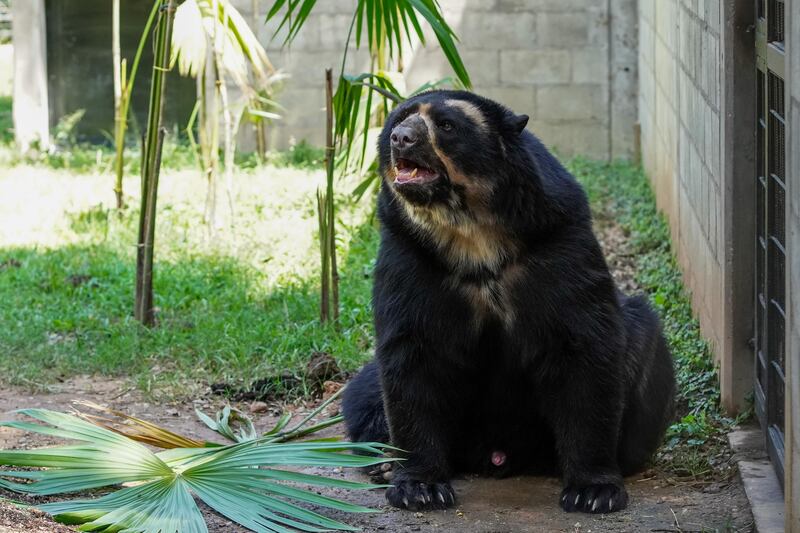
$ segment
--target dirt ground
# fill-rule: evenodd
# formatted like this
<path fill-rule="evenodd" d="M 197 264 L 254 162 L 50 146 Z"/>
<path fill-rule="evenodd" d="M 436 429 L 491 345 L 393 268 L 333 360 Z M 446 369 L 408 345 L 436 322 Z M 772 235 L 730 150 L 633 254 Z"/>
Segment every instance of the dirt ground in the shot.
<path fill-rule="evenodd" d="M 651 473 L 626 480 L 632 502 L 627 510 L 606 517 L 563 513 L 556 503 L 560 488 L 558 479 L 526 477 L 501 480 L 470 478 L 458 479 L 454 483 L 459 502 L 457 509 L 422 514 L 387 508 L 381 491 L 342 493 L 333 490 L 325 491 L 384 512 L 371 515 L 341 515 L 337 517 L 370 532 L 465 532 L 495 533 L 530 532 L 627 532 L 752 531 L 752 519 L 741 483 L 710 484 L 704 488 L 671 484 L 665 479 Z M 212 440 L 220 439 L 199 421 L 193 413 L 195 406 L 211 413 L 223 404 L 221 399 L 211 396 L 191 403 L 177 404 L 154 404 L 145 402 L 137 391 L 131 389 L 122 381 L 83 377 L 54 386 L 50 392 L 36 393 L 10 388 L 0 391 L 0 418 L 7 419 L 10 411 L 25 407 L 40 407 L 57 410 L 68 410 L 73 400 L 84 399 L 102 403 L 164 425 L 182 434 Z M 71 530 L 51 521 L 44 515 L 0 504 L 0 532 L 59 532 Z M 0 427 L 0 448 L 36 447 L 55 443 L 49 438 Z M 275 415 L 288 406 L 275 404 L 265 413 L 252 414 L 258 429 L 270 428 L 276 419 Z M 209 513 L 208 518 L 213 532 L 233 532 L 242 530 Z M 339 472 L 325 471 L 325 475 L 337 475 L 352 479 L 366 480 L 360 472 Z M 20 495 L 0 492 L 0 496 L 20 500 Z M 295 407 L 299 416 L 310 405 L 301 405 Z M 329 431 L 333 434 L 341 433 L 340 426 Z M 249 411 L 250 405 L 240 404 L 241 409 Z"/>

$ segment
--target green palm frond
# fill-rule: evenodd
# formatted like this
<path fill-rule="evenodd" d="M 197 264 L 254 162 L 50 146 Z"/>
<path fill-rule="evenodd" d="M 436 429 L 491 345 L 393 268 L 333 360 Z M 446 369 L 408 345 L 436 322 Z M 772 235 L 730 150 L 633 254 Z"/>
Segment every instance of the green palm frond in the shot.
<path fill-rule="evenodd" d="M 227 439 L 233 442 L 242 442 L 255 440 L 258 436 L 252 420 L 239 410 L 226 405 L 223 409 L 216 414 L 214 418 L 207 415 L 198 409 L 195 409 L 196 414 L 201 421 L 207 426 Z"/>
<path fill-rule="evenodd" d="M 402 53 L 403 41 L 410 41 L 414 34 L 425 44 L 425 37 L 419 18 L 424 19 L 431 27 L 443 52 L 460 82 L 466 87 L 471 87 L 471 81 L 456 46 L 457 37 L 444 18 L 437 0 L 359 0 L 354 15 L 356 45 L 360 46 L 366 33 L 367 46 L 371 48 L 387 44 L 390 57 L 399 57 Z M 316 4 L 316 0 L 275 0 L 267 16 L 268 21 L 284 11 L 278 30 L 288 27 L 284 42 L 291 43 L 297 35 Z"/>
<path fill-rule="evenodd" d="M 15 468 L 44 468 L 40 470 L 0 470 L 0 487 L 17 492 L 41 495 L 67 494 L 124 484 L 123 488 L 94 499 L 83 499 L 44 504 L 39 507 L 61 521 L 82 525 L 80 530 L 132 531 L 144 533 L 205 532 L 207 528 L 195 499 L 199 499 L 220 514 L 245 527 L 258 532 L 353 530 L 350 526 L 308 509 L 304 505 L 352 513 L 375 512 L 368 508 L 318 494 L 299 485 L 359 490 L 377 488 L 373 485 L 286 470 L 284 466 L 363 467 L 389 461 L 383 454 L 389 447 L 375 443 L 317 442 L 276 443 L 265 437 L 236 444 L 211 448 L 174 448 L 156 453 L 126 436 L 73 415 L 40 409 L 26 409 L 18 412 L 43 423 L 17 421 L 5 422 L 2 426 L 48 435 L 77 443 L 42 449 L 0 451 L 0 465 Z"/>
<path fill-rule="evenodd" d="M 247 93 L 253 92 L 253 88 L 265 87 L 275 80 L 276 72 L 259 40 L 246 21 L 229 0 L 217 0 L 217 9 L 215 13 L 213 0 L 185 0 L 176 11 L 172 43 L 173 47 L 172 62 L 176 63 L 181 74 L 196 77 L 202 74 L 207 65 L 208 49 L 212 44 L 211 39 L 219 39 L 222 55 L 222 67 L 240 89 Z M 250 77 L 251 70 L 255 79 L 255 84 Z"/>

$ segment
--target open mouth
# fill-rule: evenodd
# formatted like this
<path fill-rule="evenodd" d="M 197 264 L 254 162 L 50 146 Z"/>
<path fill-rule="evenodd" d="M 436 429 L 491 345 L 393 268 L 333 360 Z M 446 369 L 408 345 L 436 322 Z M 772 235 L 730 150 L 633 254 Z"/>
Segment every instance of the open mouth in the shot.
<path fill-rule="evenodd" d="M 426 183 L 434 180 L 439 177 L 439 173 L 430 168 L 421 165 L 408 159 L 401 158 L 396 161 L 395 170 L 395 184 L 401 185 L 415 183 Z"/>

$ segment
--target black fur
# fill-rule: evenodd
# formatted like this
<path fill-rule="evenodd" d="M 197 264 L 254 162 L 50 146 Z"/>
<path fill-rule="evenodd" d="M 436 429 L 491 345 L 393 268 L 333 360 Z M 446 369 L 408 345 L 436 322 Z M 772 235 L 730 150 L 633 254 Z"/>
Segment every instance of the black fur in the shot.
<path fill-rule="evenodd" d="M 534 135 L 523 129 L 527 119 L 494 102 L 466 92 L 433 91 L 404 102 L 389 118 L 379 141 L 380 168 L 383 179 L 378 206 L 382 238 L 375 274 L 373 298 L 377 356 L 350 382 L 342 403 L 349 436 L 356 441 L 387 441 L 408 452 L 395 469 L 387 498 L 393 506 L 414 509 L 444 508 L 456 502 L 448 481 L 459 472 L 472 472 L 500 476 L 516 473 L 559 474 L 564 480 L 560 505 L 567 511 L 608 512 L 625 508 L 627 499 L 622 477 L 643 468 L 660 442 L 671 416 L 675 388 L 672 361 L 656 316 L 642 297 L 627 297 L 617 291 L 591 227 L 590 211 L 583 189 Z M 436 180 L 403 184 L 392 180 L 401 157 L 437 172 Z M 459 252 L 474 243 L 447 236 L 468 226 L 474 238 L 489 235 L 485 262 Z M 393 146 L 390 134 L 400 124 L 411 129 L 414 146 Z M 491 458 L 496 450 L 505 453 L 506 463 L 495 467 Z M 480 113 L 470 115 L 452 101 L 466 102 Z M 426 218 L 434 210 L 441 216 Z"/>

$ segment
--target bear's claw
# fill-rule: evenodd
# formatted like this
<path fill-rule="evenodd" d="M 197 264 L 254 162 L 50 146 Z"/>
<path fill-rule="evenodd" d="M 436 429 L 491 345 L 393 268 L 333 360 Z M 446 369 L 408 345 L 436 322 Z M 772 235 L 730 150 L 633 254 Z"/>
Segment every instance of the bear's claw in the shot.
<path fill-rule="evenodd" d="M 602 513 L 616 512 L 626 508 L 628 501 L 628 496 L 624 486 L 613 484 L 596 484 L 578 487 L 568 486 L 562 492 L 560 503 L 561 507 L 567 512 Z"/>
<path fill-rule="evenodd" d="M 391 506 L 416 511 L 422 511 L 448 508 L 456 504 L 455 493 L 448 482 L 436 483 L 428 483 L 411 480 L 403 480 L 397 482 L 386 490 L 386 497 Z"/>

